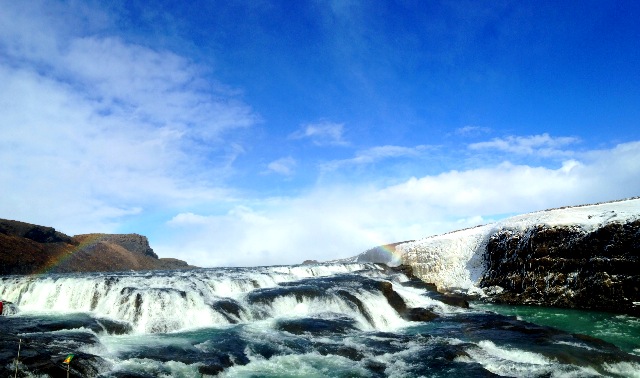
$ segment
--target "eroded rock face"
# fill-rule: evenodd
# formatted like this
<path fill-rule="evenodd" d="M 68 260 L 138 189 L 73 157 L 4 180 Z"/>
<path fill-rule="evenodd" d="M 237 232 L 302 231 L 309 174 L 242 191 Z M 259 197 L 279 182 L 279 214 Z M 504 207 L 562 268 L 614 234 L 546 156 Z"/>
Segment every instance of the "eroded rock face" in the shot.
<path fill-rule="evenodd" d="M 55 230 L 55 228 L 36 225 L 19 221 L 0 219 L 0 233 L 9 236 L 19 237 L 28 239 L 38 243 L 63 243 L 74 244 L 71 237 Z"/>
<path fill-rule="evenodd" d="M 484 288 L 491 288 L 491 299 L 497 302 L 516 304 L 526 303 L 573 308 L 581 308 L 619 312 L 640 316 L 640 307 L 633 304 L 640 301 L 640 220 L 624 223 L 610 223 L 587 233 L 577 226 L 550 227 L 539 225 L 527 230 L 523 233 L 503 229 L 491 235 L 484 257 L 487 268 L 480 284 Z"/>
<path fill-rule="evenodd" d="M 147 237 L 137 234 L 87 234 L 85 235 L 78 235 L 74 238 L 81 240 L 90 240 L 90 243 L 84 248 L 88 248 L 99 243 L 108 243 L 117 245 L 129 251 L 151 257 L 158 259 L 158 257 L 150 246 Z"/>
<path fill-rule="evenodd" d="M 29 274 L 50 272 L 55 273 L 109 271 L 187 269 L 194 268 L 184 261 L 170 258 L 159 258 L 150 246 L 147 237 L 136 234 L 87 234 L 70 237 L 50 227 L 41 226 L 13 220 L 0 219 L 0 275 Z"/>

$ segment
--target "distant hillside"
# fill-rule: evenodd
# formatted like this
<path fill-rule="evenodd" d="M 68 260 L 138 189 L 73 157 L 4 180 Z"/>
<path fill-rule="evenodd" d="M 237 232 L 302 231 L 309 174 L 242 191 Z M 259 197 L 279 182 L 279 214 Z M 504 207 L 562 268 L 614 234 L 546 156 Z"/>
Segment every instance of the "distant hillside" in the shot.
<path fill-rule="evenodd" d="M 189 269 L 194 267 L 181 260 L 169 258 L 159 258 L 150 246 L 146 237 L 136 234 L 94 234 L 78 235 L 71 237 L 57 231 L 53 228 L 12 220 L 0 219 L 0 275 L 23 274 L 30 274 L 47 272 L 56 273 L 112 271 L 143 270 Z"/>

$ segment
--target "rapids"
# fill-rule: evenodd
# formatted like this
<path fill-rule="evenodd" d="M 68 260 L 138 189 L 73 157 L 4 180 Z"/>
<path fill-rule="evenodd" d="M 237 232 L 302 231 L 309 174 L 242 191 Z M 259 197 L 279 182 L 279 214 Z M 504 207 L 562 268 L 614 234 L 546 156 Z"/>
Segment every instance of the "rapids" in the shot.
<path fill-rule="evenodd" d="M 639 376 L 640 359 L 633 347 L 617 345 L 590 337 L 528 322 L 515 316 L 499 314 L 481 306 L 466 307 L 464 301 L 452 301 L 402 273 L 382 265 L 353 263 L 245 268 L 218 268 L 197 270 L 0 277 L 0 299 L 7 301 L 5 316 L 0 317 L 0 375 L 13 377 L 18 346 L 22 349 L 18 367 L 20 376 L 66 376 L 66 366 L 60 363 L 70 352 L 75 355 L 69 367 L 71 376 L 128 377 L 366 377 L 535 376 L 556 377 L 609 376 Z"/>

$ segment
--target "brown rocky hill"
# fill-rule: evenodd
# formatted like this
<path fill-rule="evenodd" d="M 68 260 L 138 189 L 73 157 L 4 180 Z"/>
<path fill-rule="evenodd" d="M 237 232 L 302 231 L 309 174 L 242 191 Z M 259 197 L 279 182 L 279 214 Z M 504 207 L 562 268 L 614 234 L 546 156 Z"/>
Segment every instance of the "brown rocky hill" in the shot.
<path fill-rule="evenodd" d="M 0 275 L 23 274 L 30 274 L 47 272 L 55 273 L 113 271 L 185 269 L 194 268 L 181 260 L 170 258 L 159 258 L 150 246 L 146 237 L 138 234 L 94 234 L 78 235 L 71 237 L 57 231 L 53 228 L 11 220 L 0 219 Z"/>

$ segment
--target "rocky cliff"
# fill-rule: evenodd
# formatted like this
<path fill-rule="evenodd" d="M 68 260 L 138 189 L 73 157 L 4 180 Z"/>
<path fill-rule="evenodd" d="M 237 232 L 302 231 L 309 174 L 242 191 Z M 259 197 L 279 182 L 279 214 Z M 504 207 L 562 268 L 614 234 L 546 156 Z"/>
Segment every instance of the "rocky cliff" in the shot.
<path fill-rule="evenodd" d="M 542 225 L 533 226 L 521 234 L 508 229 L 499 230 L 491 235 L 484 256 L 487 266 L 480 285 L 493 293 L 492 301 L 514 304 L 523 303 L 575 308 L 576 307 L 627 313 L 640 316 L 640 300 L 640 220 L 609 223 L 590 231 L 574 226 L 563 226 L 549 227 Z"/>
<path fill-rule="evenodd" d="M 80 272 L 171 269 L 193 268 L 183 261 L 169 258 L 163 259 L 157 257 L 145 236 L 134 234 L 88 234 L 71 237 L 57 231 L 53 228 L 16 221 L 0 219 L 0 275 L 41 273 L 46 272 L 57 273 Z"/>
<path fill-rule="evenodd" d="M 640 316 L 640 198 L 599 204 L 548 210 L 522 215 L 491 224 L 430 237 L 396 246 L 396 251 L 401 257 L 401 263 L 411 266 L 416 276 L 424 281 L 436 284 L 441 291 L 460 291 L 500 303 L 542 305 L 612 311 Z"/>
<path fill-rule="evenodd" d="M 90 248 L 100 243 L 116 245 L 123 248 L 128 251 L 147 256 L 157 259 L 158 257 L 150 246 L 147 237 L 137 234 L 85 234 L 83 235 L 76 235 L 74 238 L 85 244 L 85 248 Z"/>

